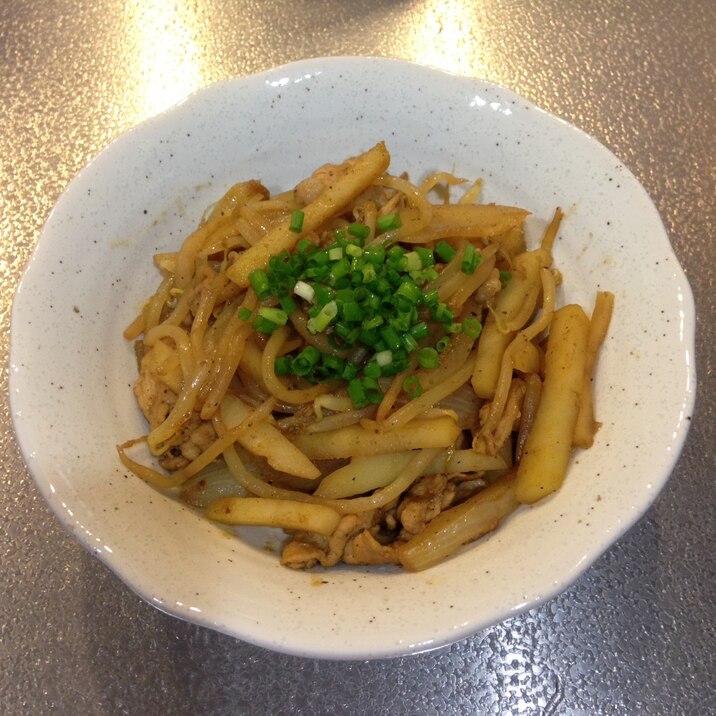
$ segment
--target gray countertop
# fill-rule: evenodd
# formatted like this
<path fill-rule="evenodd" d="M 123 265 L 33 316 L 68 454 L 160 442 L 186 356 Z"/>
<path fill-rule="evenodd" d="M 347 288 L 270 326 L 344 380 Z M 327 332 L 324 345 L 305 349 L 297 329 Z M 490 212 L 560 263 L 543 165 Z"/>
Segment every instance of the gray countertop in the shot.
<path fill-rule="evenodd" d="M 500 0 L 478 2 L 309 0 L 305 2 L 217 0 L 97 0 L 26 1 L 1 3 L 0 164 L 0 347 L 7 366 L 11 298 L 49 210 L 72 176 L 113 137 L 208 83 L 306 57 L 345 54 L 394 56 L 501 83 L 574 124 L 604 143 L 636 174 L 654 200 L 695 293 L 698 319 L 696 358 L 699 386 L 690 435 L 669 483 L 649 512 L 574 585 L 545 605 L 437 652 L 380 662 L 315 661 L 272 653 L 164 615 L 143 602 L 63 531 L 32 484 L 13 433 L 7 399 L 3 400 L 0 452 L 1 476 L 0 711 L 9 714 L 273 714 L 294 712 L 316 714 L 695 714 L 716 713 L 714 505 L 716 394 L 714 379 L 716 228 L 714 204 L 716 161 L 716 4 L 711 0 L 617 2 Z M 7 396 L 7 369 L 2 370 L 2 393 Z"/>

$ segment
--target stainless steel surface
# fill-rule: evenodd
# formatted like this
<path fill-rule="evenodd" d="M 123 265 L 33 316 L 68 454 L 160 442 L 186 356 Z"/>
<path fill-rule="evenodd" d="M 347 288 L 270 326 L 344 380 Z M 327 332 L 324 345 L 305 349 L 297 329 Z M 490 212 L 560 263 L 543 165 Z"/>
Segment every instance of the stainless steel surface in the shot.
<path fill-rule="evenodd" d="M 713 0 L 605 2 L 545 0 L 424 1 L 341 1 L 99 0 L 28 0 L 0 5 L 0 177 L 0 349 L 6 366 L 12 295 L 50 208 L 71 177 L 114 136 L 210 82 L 310 56 L 341 54 L 391 55 L 502 83 L 595 136 L 632 169 L 654 199 L 695 292 L 699 320 L 696 355 L 699 389 L 691 433 L 670 482 L 649 513 L 573 586 L 548 604 L 438 652 L 383 662 L 319 662 L 274 654 L 166 616 L 144 603 L 64 533 L 32 485 L 13 434 L 6 398 L 2 406 L 0 444 L 1 477 L 0 711 L 7 714 L 210 714 L 347 713 L 466 714 L 716 714 L 714 505 L 716 392 L 714 380 L 716 228 L 714 204 L 716 156 L 716 4 Z M 6 368 L 0 382 L 7 395 Z"/>

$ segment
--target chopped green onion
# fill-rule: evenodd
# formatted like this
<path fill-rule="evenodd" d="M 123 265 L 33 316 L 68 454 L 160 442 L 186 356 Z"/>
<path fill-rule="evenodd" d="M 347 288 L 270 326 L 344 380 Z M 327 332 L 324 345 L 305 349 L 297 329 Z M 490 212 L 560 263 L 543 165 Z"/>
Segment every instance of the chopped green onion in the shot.
<path fill-rule="evenodd" d="M 293 290 L 294 294 L 300 297 L 309 302 L 313 302 L 315 295 L 315 291 L 313 287 L 309 284 L 301 280 L 296 282 Z"/>
<path fill-rule="evenodd" d="M 404 280 L 396 291 L 396 296 L 400 296 L 405 298 L 413 305 L 417 304 L 422 294 L 421 290 L 417 284 L 409 280 Z"/>
<path fill-rule="evenodd" d="M 307 376 L 318 363 L 320 361 L 321 355 L 319 350 L 313 346 L 308 346 L 301 351 L 291 362 L 291 369 L 294 374 L 298 376 Z"/>
<path fill-rule="evenodd" d="M 321 358 L 322 364 L 329 372 L 337 375 L 341 374 L 345 366 L 345 361 L 338 356 L 327 354 L 321 354 Z"/>
<path fill-rule="evenodd" d="M 448 242 L 444 240 L 439 240 L 435 247 L 435 251 L 441 260 L 445 263 L 449 262 L 456 255 L 456 251 Z"/>
<path fill-rule="evenodd" d="M 427 369 L 437 368 L 439 361 L 438 351 L 435 348 L 425 347 L 419 350 L 418 355 L 418 361 L 420 366 Z"/>
<path fill-rule="evenodd" d="M 279 298 L 279 302 L 282 308 L 287 314 L 291 314 L 297 310 L 297 306 L 293 300 L 289 295 L 284 295 Z"/>
<path fill-rule="evenodd" d="M 423 294 L 421 301 L 425 306 L 432 307 L 436 307 L 439 302 L 439 294 L 437 289 L 433 289 Z"/>
<path fill-rule="evenodd" d="M 372 379 L 376 379 L 380 377 L 382 373 L 380 365 L 376 361 L 371 361 L 364 366 L 363 371 L 364 376 Z"/>
<path fill-rule="evenodd" d="M 444 352 L 448 346 L 449 342 L 449 337 L 445 336 L 439 340 L 436 344 L 435 348 L 439 354 L 440 353 Z"/>
<path fill-rule="evenodd" d="M 323 306 L 317 315 L 309 319 L 307 323 L 308 331 L 314 334 L 325 331 L 328 326 L 336 316 L 338 312 L 336 301 L 331 301 L 324 306 Z"/>
<path fill-rule="evenodd" d="M 417 340 L 419 340 L 429 337 L 430 331 L 428 325 L 424 320 L 412 326 L 409 331 L 411 336 Z"/>
<path fill-rule="evenodd" d="M 319 284 L 315 288 L 315 294 L 316 302 L 318 306 L 323 306 L 330 302 L 333 299 L 334 293 L 330 287 Z"/>
<path fill-rule="evenodd" d="M 427 248 L 423 247 L 417 247 L 413 250 L 420 256 L 422 265 L 425 268 L 435 265 L 435 260 L 433 251 Z"/>
<path fill-rule="evenodd" d="M 402 224 L 401 218 L 399 213 L 394 213 L 383 216 L 379 216 L 376 221 L 376 227 L 378 232 L 381 233 L 399 228 Z"/>
<path fill-rule="evenodd" d="M 465 248 L 461 264 L 461 271 L 466 274 L 473 274 L 482 260 L 481 254 L 476 251 L 474 245 L 468 243 Z"/>
<path fill-rule="evenodd" d="M 434 320 L 441 323 L 448 324 L 452 323 L 454 316 L 452 312 L 445 303 L 439 303 L 435 308 L 431 308 L 431 314 Z"/>
<path fill-rule="evenodd" d="M 379 352 L 375 356 L 375 361 L 381 368 L 388 365 L 392 363 L 393 357 L 392 351 L 387 350 Z"/>
<path fill-rule="evenodd" d="M 380 330 L 380 335 L 390 350 L 399 350 L 402 345 L 400 338 L 394 328 L 388 326 Z"/>
<path fill-rule="evenodd" d="M 251 310 L 246 307 L 242 307 L 238 312 L 238 316 L 242 321 L 247 322 L 252 318 L 253 314 Z"/>
<path fill-rule="evenodd" d="M 345 253 L 350 256 L 355 258 L 361 256 L 363 252 L 363 248 L 355 244 L 350 243 L 345 246 Z"/>
<path fill-rule="evenodd" d="M 447 333 L 454 334 L 462 332 L 463 327 L 461 323 L 457 322 L 449 324 L 446 328 Z"/>
<path fill-rule="evenodd" d="M 274 367 L 274 371 L 277 376 L 287 375 L 291 374 L 291 359 L 287 356 L 281 356 L 276 358 Z"/>
<path fill-rule="evenodd" d="M 500 279 L 502 288 L 505 288 L 510 282 L 512 278 L 512 273 L 509 271 L 500 271 Z"/>
<path fill-rule="evenodd" d="M 423 387 L 417 375 L 412 375 L 405 378 L 402 385 L 403 389 L 412 400 L 423 394 Z"/>
<path fill-rule="evenodd" d="M 365 249 L 362 257 L 368 262 L 381 267 L 385 261 L 385 247 L 381 244 L 374 244 Z"/>
<path fill-rule="evenodd" d="M 361 321 L 363 314 L 360 304 L 354 301 L 349 302 L 343 302 L 339 304 L 339 307 L 342 318 L 347 321 L 354 323 Z"/>
<path fill-rule="evenodd" d="M 383 398 L 383 393 L 376 379 L 371 377 L 363 377 L 362 384 L 366 400 L 370 404 L 379 404 Z"/>
<path fill-rule="evenodd" d="M 259 316 L 277 325 L 285 325 L 288 319 L 288 317 L 285 311 L 281 309 L 268 307 L 260 307 L 258 311 Z"/>
<path fill-rule="evenodd" d="M 377 273 L 375 267 L 371 264 L 366 264 L 362 269 L 363 283 L 369 283 L 373 281 L 377 278 Z"/>
<path fill-rule="evenodd" d="M 348 393 L 355 407 L 358 409 L 365 407 L 368 403 L 363 385 L 360 379 L 354 378 L 350 380 L 348 387 Z"/>
<path fill-rule="evenodd" d="M 357 376 L 359 368 L 356 364 L 350 362 L 346 362 L 345 366 L 340 376 L 343 380 L 350 381 L 354 379 Z"/>
<path fill-rule="evenodd" d="M 304 212 L 300 210 L 294 210 L 292 213 L 289 228 L 289 230 L 295 233 L 301 233 L 303 226 L 304 216 Z"/>
<path fill-rule="evenodd" d="M 330 274 L 333 279 L 338 279 L 349 274 L 351 270 L 350 264 L 346 258 L 342 257 L 333 264 L 330 273 Z"/>
<path fill-rule="evenodd" d="M 401 337 L 406 351 L 410 353 L 414 351 L 418 348 L 418 344 L 415 338 L 409 333 L 404 333 Z"/>
<path fill-rule="evenodd" d="M 269 297 L 271 293 L 269 281 L 266 272 L 260 269 L 256 269 L 249 274 L 249 280 L 253 289 L 259 298 L 262 300 Z"/>
<path fill-rule="evenodd" d="M 279 325 L 261 316 L 257 316 L 253 322 L 252 327 L 258 332 L 270 335 L 277 329 Z"/>
<path fill-rule="evenodd" d="M 469 316 L 464 319 L 462 323 L 463 327 L 463 333 L 469 337 L 473 339 L 478 338 L 482 330 L 482 325 L 478 319 L 472 316 Z"/>
<path fill-rule="evenodd" d="M 421 257 L 416 251 L 411 251 L 403 257 L 401 268 L 407 272 L 417 271 L 423 268 Z"/>
<path fill-rule="evenodd" d="M 364 239 L 368 238 L 370 235 L 370 229 L 368 225 L 356 223 L 353 223 L 348 226 L 348 233 L 359 238 Z"/>
<path fill-rule="evenodd" d="M 343 258 L 344 252 L 342 247 L 338 246 L 334 246 L 329 249 L 328 252 L 329 259 L 332 261 L 337 261 Z"/>
<path fill-rule="evenodd" d="M 361 326 L 365 331 L 370 331 L 382 325 L 384 321 L 383 316 L 375 315 L 368 319 L 366 319 L 362 322 Z"/>

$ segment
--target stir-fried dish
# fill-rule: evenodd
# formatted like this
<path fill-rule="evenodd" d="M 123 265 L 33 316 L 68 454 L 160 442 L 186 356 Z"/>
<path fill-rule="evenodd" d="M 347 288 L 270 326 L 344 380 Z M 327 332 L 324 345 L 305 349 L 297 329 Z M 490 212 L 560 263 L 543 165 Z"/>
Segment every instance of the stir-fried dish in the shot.
<path fill-rule="evenodd" d="M 592 380 L 596 358 L 610 321 L 614 296 L 598 292 L 590 317 L 579 305 L 555 305 L 560 276 L 551 254 L 563 216 L 557 208 L 536 249 L 525 246 L 525 209 L 480 203 L 481 184 L 439 171 L 418 184 L 389 173 L 390 155 L 382 142 L 363 154 L 320 169 L 289 191 L 273 195 L 256 179 L 234 185 L 206 214 L 176 252 L 154 256 L 162 280 L 124 336 L 135 343 L 139 374 L 133 390 L 148 424 L 148 434 L 118 447 L 123 464 L 152 485 L 173 492 L 220 524 L 278 526 L 287 532 L 281 563 L 294 568 L 348 564 L 399 564 L 412 571 L 428 568 L 492 529 L 522 503 L 532 503 L 556 491 L 563 482 L 573 448 L 590 448 L 599 425 L 594 418 Z M 128 453 L 141 442 L 152 457 L 142 462 Z"/>

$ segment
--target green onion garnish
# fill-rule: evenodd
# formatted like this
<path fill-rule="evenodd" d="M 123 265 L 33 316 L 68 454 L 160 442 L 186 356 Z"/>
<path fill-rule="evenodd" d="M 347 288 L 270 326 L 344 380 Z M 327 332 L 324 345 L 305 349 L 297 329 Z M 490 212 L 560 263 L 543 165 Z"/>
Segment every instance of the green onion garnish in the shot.
<path fill-rule="evenodd" d="M 355 407 L 358 409 L 365 407 L 368 403 L 362 381 L 356 378 L 350 380 L 348 387 L 348 393 Z"/>
<path fill-rule="evenodd" d="M 348 233 L 352 235 L 361 239 L 367 239 L 370 235 L 370 229 L 368 225 L 356 223 L 351 223 L 347 229 Z"/>
<path fill-rule="evenodd" d="M 421 367 L 429 369 L 437 367 L 439 362 L 438 350 L 428 347 L 424 347 L 419 350 L 418 355 L 418 361 Z"/>
<path fill-rule="evenodd" d="M 310 332 L 315 334 L 325 331 L 328 326 L 337 315 L 338 311 L 337 305 L 335 301 L 331 301 L 322 307 L 317 315 L 309 319 L 307 323 L 307 327 Z"/>
<path fill-rule="evenodd" d="M 417 375 L 412 375 L 405 378 L 403 382 L 403 389 L 410 398 L 414 399 L 423 394 L 423 387 Z"/>
<path fill-rule="evenodd" d="M 444 263 L 449 262 L 456 255 L 456 251 L 448 242 L 444 240 L 439 240 L 435 247 L 435 252 Z"/>
<path fill-rule="evenodd" d="M 252 318 L 253 314 L 251 310 L 246 307 L 242 307 L 238 312 L 238 316 L 242 321 L 247 322 Z"/>
<path fill-rule="evenodd" d="M 304 212 L 299 210 L 294 210 L 291 215 L 289 230 L 295 233 L 301 233 L 303 226 L 304 216 Z"/>
<path fill-rule="evenodd" d="M 315 295 L 315 289 L 309 284 L 300 280 L 296 282 L 293 290 L 294 294 L 300 297 L 309 302 L 313 302 Z"/>
<path fill-rule="evenodd" d="M 501 285 L 503 289 L 509 284 L 512 278 L 512 273 L 509 271 L 500 271 L 500 277 Z"/>
<path fill-rule="evenodd" d="M 257 315 L 277 325 L 285 325 L 288 319 L 287 313 L 282 309 L 267 307 L 260 307 Z"/>
<path fill-rule="evenodd" d="M 286 356 L 281 356 L 276 358 L 275 362 L 274 371 L 276 375 L 280 376 L 287 375 L 291 375 L 291 359 Z"/>
<path fill-rule="evenodd" d="M 436 344 L 435 348 L 438 353 L 444 352 L 448 346 L 449 342 L 449 337 L 445 336 L 439 340 Z"/>
<path fill-rule="evenodd" d="M 482 330 L 482 325 L 478 319 L 472 316 L 469 316 L 464 319 L 462 323 L 463 329 L 463 333 L 469 337 L 474 339 L 478 338 Z"/>
<path fill-rule="evenodd" d="M 261 301 L 262 300 L 269 297 L 271 293 L 268 276 L 266 272 L 260 269 L 252 271 L 249 275 L 249 280 L 253 289 Z"/>
<path fill-rule="evenodd" d="M 400 227 L 402 222 L 399 213 L 393 213 L 383 216 L 379 216 L 376 221 L 376 228 L 379 234 L 390 230 L 394 230 Z"/>
<path fill-rule="evenodd" d="M 475 249 L 474 245 L 470 244 L 466 244 L 461 265 L 461 271 L 466 274 L 473 274 L 482 260 L 482 256 Z"/>
<path fill-rule="evenodd" d="M 319 350 L 312 346 L 308 346 L 301 351 L 291 362 L 291 369 L 294 374 L 298 376 L 307 376 L 320 360 L 321 354 Z"/>

